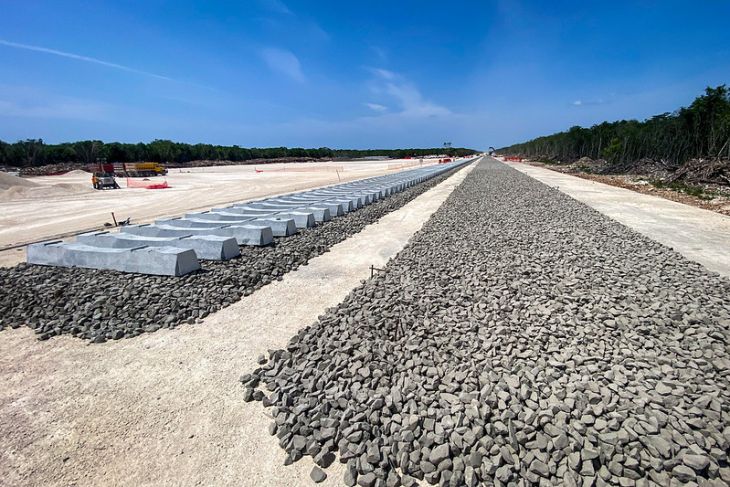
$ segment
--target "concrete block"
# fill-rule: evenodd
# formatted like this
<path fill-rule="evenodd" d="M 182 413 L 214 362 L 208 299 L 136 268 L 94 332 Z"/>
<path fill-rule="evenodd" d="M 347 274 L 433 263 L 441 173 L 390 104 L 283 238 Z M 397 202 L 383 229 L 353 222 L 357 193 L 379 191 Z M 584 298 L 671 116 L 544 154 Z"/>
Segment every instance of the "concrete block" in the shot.
<path fill-rule="evenodd" d="M 138 235 L 163 237 L 193 235 L 204 236 L 208 235 L 235 238 L 238 245 L 257 246 L 264 246 L 272 243 L 274 235 L 271 226 L 264 223 L 259 223 L 240 225 L 226 225 L 211 227 L 185 227 L 173 225 L 156 224 L 152 225 L 131 225 L 122 227 L 121 231 L 125 233 L 133 233 Z"/>
<path fill-rule="evenodd" d="M 91 232 L 77 236 L 76 242 L 95 247 L 120 248 L 132 248 L 141 246 L 158 247 L 164 246 L 194 250 L 199 259 L 210 260 L 227 260 L 239 256 L 240 252 L 236 239 L 232 237 L 211 235 L 192 235 L 163 237 L 159 236 L 145 236 L 128 233 Z"/>
<path fill-rule="evenodd" d="M 348 199 L 328 197 L 327 199 L 323 200 L 323 202 L 331 204 L 339 204 L 344 215 L 345 214 L 355 210 L 356 206 L 353 204 L 352 200 Z"/>
<path fill-rule="evenodd" d="M 213 208 L 210 212 L 218 213 L 222 213 L 244 215 L 269 215 L 274 214 L 276 210 L 269 208 L 256 207 L 244 206 L 236 206 L 221 208 Z"/>
<path fill-rule="evenodd" d="M 315 222 L 318 223 L 331 220 L 331 214 L 328 208 L 318 207 L 316 205 L 308 206 L 301 203 L 293 202 L 283 202 L 263 201 L 252 204 L 256 206 L 236 206 L 229 210 L 215 209 L 211 211 L 229 211 L 233 213 L 239 212 L 242 213 L 256 213 L 254 212 L 281 214 L 291 211 L 304 212 L 313 214 Z"/>
<path fill-rule="evenodd" d="M 200 264 L 193 250 L 170 247 L 148 247 L 144 246 L 132 248 L 100 248 L 77 243 L 66 243 L 59 241 L 53 241 L 29 245 L 27 251 L 27 262 L 33 264 L 67 267 L 77 267 L 145 274 L 172 276 L 181 276 L 200 269 Z"/>
<path fill-rule="evenodd" d="M 231 223 L 223 221 L 217 221 L 203 220 L 192 218 L 175 218 L 171 219 L 161 219 L 155 221 L 155 225 L 166 225 L 184 228 L 218 228 L 224 226 L 230 225 Z M 244 222 L 236 222 L 236 224 L 244 224 Z M 247 223 L 251 219 L 244 221 Z"/>
<path fill-rule="evenodd" d="M 193 213 L 186 213 L 184 219 L 192 219 L 208 221 L 227 222 L 241 222 L 261 216 L 257 214 L 240 214 L 217 212 L 215 213 L 208 211 L 207 212 Z"/>
<path fill-rule="evenodd" d="M 284 237 L 293 235 L 298 233 L 297 227 L 293 219 L 289 218 L 266 217 L 252 220 L 249 224 L 256 225 L 264 225 L 270 227 L 275 237 Z"/>
<path fill-rule="evenodd" d="M 218 228 L 228 226 L 244 227 L 251 226 L 267 226 L 271 228 L 273 236 L 280 237 L 289 236 L 297 233 L 297 228 L 293 218 L 285 218 L 274 215 L 269 216 L 263 215 L 252 215 L 238 221 L 208 221 L 191 218 L 164 220 L 155 222 L 156 225 L 169 225 L 181 228 Z M 210 233 L 214 235 L 220 233 Z"/>
<path fill-rule="evenodd" d="M 208 212 L 197 214 L 187 214 L 185 219 L 192 218 L 204 220 L 223 222 L 246 221 L 254 219 L 282 219 L 293 220 L 296 228 L 306 228 L 313 227 L 316 223 L 312 212 L 288 211 L 277 211 L 267 210 L 260 213 L 251 212 L 241 213 L 230 213 L 222 212 L 216 213 Z M 274 235 L 278 237 L 275 230 Z"/>
<path fill-rule="evenodd" d="M 338 200 L 313 196 L 290 196 L 292 197 L 287 197 L 290 201 L 299 203 L 305 205 L 311 205 L 319 207 L 325 207 L 329 209 L 332 217 L 337 216 L 341 216 L 353 209 L 350 201 Z"/>
<path fill-rule="evenodd" d="M 294 208 L 300 206 L 302 202 L 290 201 L 277 199 L 275 200 L 264 200 L 240 204 L 233 205 L 233 208 L 241 209 L 256 210 L 266 211 L 275 208 Z"/>
<path fill-rule="evenodd" d="M 301 207 L 307 210 L 325 209 L 329 210 L 330 218 L 344 215 L 346 208 L 344 203 L 338 203 L 326 200 L 322 200 L 318 199 L 309 199 L 297 201 L 286 201 L 291 204 L 296 206 L 293 207 Z M 315 212 L 315 217 L 319 223 L 318 215 Z M 321 221 L 327 221 L 326 219 Z"/>
<path fill-rule="evenodd" d="M 293 217 L 273 213 L 267 214 L 224 214 L 202 213 L 198 214 L 190 214 L 183 219 L 202 223 L 209 222 L 215 222 L 219 224 L 242 225 L 252 224 L 259 225 L 267 225 L 271 226 L 274 236 L 288 236 L 297 233 L 297 226 Z"/>
<path fill-rule="evenodd" d="M 327 192 L 317 193 L 326 198 L 328 197 L 334 199 L 338 201 L 351 201 L 353 209 L 358 209 L 364 206 L 364 200 L 359 196 L 347 193 L 331 192 Z"/>
<path fill-rule="evenodd" d="M 276 214 L 277 217 L 286 218 L 290 218 L 294 219 L 297 228 L 301 229 L 314 227 L 316 224 L 315 218 L 313 213 L 307 211 L 301 210 L 303 211 L 296 210 L 298 211 L 289 211 L 281 212 Z"/>
<path fill-rule="evenodd" d="M 300 211 L 312 214 L 314 218 L 315 222 L 320 223 L 330 221 L 332 218 L 331 213 L 329 208 L 322 206 L 307 206 L 305 207 L 301 207 L 296 211 Z"/>

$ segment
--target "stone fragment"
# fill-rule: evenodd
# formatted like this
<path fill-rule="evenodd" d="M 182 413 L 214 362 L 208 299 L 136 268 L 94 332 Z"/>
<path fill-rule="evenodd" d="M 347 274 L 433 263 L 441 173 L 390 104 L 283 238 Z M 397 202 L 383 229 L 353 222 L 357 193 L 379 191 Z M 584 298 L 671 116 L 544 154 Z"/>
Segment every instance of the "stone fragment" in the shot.
<path fill-rule="evenodd" d="M 327 475 L 323 470 L 316 466 L 315 465 L 310 473 L 310 478 L 316 483 L 320 483 L 324 481 L 327 477 Z"/>
<path fill-rule="evenodd" d="M 671 473 L 673 477 L 682 482 L 688 482 L 696 480 L 696 474 L 694 470 L 684 465 L 678 465 L 673 468 Z"/>

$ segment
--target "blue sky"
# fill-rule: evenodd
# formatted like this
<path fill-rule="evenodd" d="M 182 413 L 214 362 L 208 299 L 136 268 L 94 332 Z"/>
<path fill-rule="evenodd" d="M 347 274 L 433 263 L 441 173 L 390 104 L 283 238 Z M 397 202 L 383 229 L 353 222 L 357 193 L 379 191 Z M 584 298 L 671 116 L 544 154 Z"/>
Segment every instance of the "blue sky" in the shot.
<path fill-rule="evenodd" d="M 472 148 L 497 147 L 580 125 L 624 118 L 642 118 L 686 105 L 708 85 L 730 83 L 730 2 L 724 1 L 454 1 L 380 1 L 216 0 L 76 1 L 0 0 L 0 139 L 42 138 L 49 143 L 87 139 L 134 142 L 165 138 L 178 141 L 263 146 L 381 148 L 439 146 L 445 141 Z"/>

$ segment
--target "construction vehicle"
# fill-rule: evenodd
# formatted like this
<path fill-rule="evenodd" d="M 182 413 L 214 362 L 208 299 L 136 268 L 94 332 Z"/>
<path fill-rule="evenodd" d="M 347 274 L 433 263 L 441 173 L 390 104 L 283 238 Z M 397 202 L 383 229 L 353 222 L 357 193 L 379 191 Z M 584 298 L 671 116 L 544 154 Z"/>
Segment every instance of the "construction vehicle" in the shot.
<path fill-rule="evenodd" d="M 113 173 L 95 172 L 92 175 L 92 184 L 94 188 L 98 190 L 111 189 L 120 189 L 120 187 L 116 181 Z"/>
<path fill-rule="evenodd" d="M 92 172 L 92 177 L 91 179 L 93 188 L 98 190 L 111 189 L 118 189 L 120 188 L 114 176 L 113 166 L 111 164 L 107 164 L 104 159 L 98 159 L 95 167 Z"/>
<path fill-rule="evenodd" d="M 113 163 L 114 172 L 117 176 L 124 177 L 148 177 L 168 174 L 165 166 L 157 162 L 136 162 L 134 163 Z"/>

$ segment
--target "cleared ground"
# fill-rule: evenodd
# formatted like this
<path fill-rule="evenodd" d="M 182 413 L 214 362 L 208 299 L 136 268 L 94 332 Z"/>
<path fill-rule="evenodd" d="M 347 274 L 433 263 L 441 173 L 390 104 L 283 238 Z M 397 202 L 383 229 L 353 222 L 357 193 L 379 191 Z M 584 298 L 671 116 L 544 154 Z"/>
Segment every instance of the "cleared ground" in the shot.
<path fill-rule="evenodd" d="M 167 176 L 150 178 L 151 182 L 167 181 L 171 188 L 158 190 L 127 188 L 124 178 L 117 178 L 124 189 L 101 191 L 91 189 L 90 174 L 78 171 L 64 175 L 31 178 L 42 188 L 27 188 L 10 195 L 0 192 L 0 265 L 9 266 L 25 260 L 25 249 L 1 250 L 7 247 L 103 227 L 104 223 L 112 221 L 111 212 L 120 220 L 131 217 L 133 223 L 142 223 L 166 216 L 176 216 L 189 211 L 206 209 L 229 202 L 247 200 L 391 173 L 415 167 L 417 160 L 390 160 L 386 161 L 359 161 L 297 164 L 293 163 L 252 166 L 220 166 L 185 169 L 171 169 Z"/>
<path fill-rule="evenodd" d="M 0 435 L 4 442 L 0 454 L 0 479 L 11 485 L 307 485 L 311 462 L 302 461 L 293 466 L 283 467 L 284 453 L 265 429 L 270 421 L 258 403 L 243 403 L 238 378 L 241 372 L 256 367 L 257 357 L 269 349 L 280 348 L 299 329 L 313 322 L 326 308 L 338 304 L 355 285 L 370 276 L 370 264 L 379 267 L 399 251 L 468 173 L 470 166 L 396 211 L 292 273 L 195 325 L 92 347 L 75 338 L 63 336 L 46 342 L 38 342 L 30 329 L 5 330 L 0 338 Z M 332 474 L 325 485 L 341 485 L 341 474 Z"/>
<path fill-rule="evenodd" d="M 730 277 L 730 217 L 710 211 L 652 196 L 521 163 L 507 163 L 512 167 L 580 201 L 638 232 L 677 251 L 688 259 L 699 263 L 711 270 Z"/>

